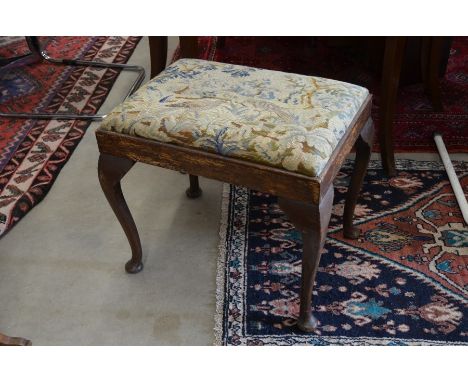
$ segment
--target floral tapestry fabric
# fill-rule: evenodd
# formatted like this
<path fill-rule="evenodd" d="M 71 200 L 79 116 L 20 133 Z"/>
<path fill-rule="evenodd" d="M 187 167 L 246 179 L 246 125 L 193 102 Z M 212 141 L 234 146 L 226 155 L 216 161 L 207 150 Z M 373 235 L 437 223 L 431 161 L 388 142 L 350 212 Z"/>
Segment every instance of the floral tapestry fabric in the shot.
<path fill-rule="evenodd" d="M 121 133 L 203 150 L 288 170 L 310 176 L 318 176 L 369 93 L 365 88 L 347 83 L 328 79 L 194 59 L 180 59 L 141 88 L 125 102 L 114 109 L 102 123 L 101 128 Z"/>

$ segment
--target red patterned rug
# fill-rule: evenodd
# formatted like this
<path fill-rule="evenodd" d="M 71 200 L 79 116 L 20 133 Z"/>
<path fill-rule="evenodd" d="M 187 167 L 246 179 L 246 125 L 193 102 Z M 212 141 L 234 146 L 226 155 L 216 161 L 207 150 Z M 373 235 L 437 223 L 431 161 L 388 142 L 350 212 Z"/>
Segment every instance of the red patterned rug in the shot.
<path fill-rule="evenodd" d="M 200 58 L 230 63 L 332 78 L 357 84 L 368 87 L 375 96 L 374 103 L 373 118 L 378 129 L 379 80 L 363 69 L 355 59 L 355 52 L 343 49 L 329 48 L 324 44 L 320 44 L 320 40 L 314 45 L 309 38 L 287 37 L 226 37 L 223 47 L 217 46 L 217 37 L 199 37 L 199 43 L 202 48 Z M 433 112 L 428 98 L 424 93 L 422 85 L 405 86 L 400 89 L 394 125 L 395 152 L 437 152 L 432 136 L 435 131 L 442 133 L 448 150 L 452 152 L 468 152 L 468 37 L 458 37 L 453 39 L 448 65 L 445 77 L 441 82 L 442 98 L 444 109 L 442 113 Z M 378 142 L 374 150 L 378 150 Z"/>
<path fill-rule="evenodd" d="M 2 119 L 0 121 L 0 237 L 13 227 L 27 212 L 43 199 L 84 134 L 90 123 L 86 121 L 43 121 Z M 118 70 L 53 65 L 45 63 L 37 63 L 14 69 L 2 74 L 0 80 L 0 111 L 82 112 L 88 114 L 94 114 L 103 103 L 119 73 Z M 141 37 L 56 37 L 41 39 L 41 43 L 51 57 L 72 58 L 110 62 L 125 63 L 134 50 Z M 24 38 L 4 37 L 0 40 L 0 57 L 11 57 L 27 52 L 27 48 Z"/>

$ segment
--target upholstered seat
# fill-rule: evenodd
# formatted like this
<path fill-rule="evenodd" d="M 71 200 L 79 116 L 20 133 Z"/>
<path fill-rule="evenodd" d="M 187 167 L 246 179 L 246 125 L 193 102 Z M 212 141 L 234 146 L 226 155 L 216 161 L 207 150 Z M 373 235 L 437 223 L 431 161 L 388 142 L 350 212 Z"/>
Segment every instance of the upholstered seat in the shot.
<path fill-rule="evenodd" d="M 177 145 L 185 146 L 268 165 L 311 176 L 318 176 L 323 169 L 368 95 L 367 89 L 347 83 L 321 78 L 194 59 L 181 59 L 170 66 L 110 113 L 101 125 L 102 129 Z"/>

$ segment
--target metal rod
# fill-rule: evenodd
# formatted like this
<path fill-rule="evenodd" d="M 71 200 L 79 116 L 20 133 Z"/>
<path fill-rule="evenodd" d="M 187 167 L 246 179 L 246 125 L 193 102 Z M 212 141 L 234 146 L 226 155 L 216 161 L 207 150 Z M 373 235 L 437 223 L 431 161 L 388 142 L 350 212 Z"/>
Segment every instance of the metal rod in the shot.
<path fill-rule="evenodd" d="M 466 224 L 468 224 L 468 203 L 458 178 L 451 161 L 442 137 L 441 133 L 434 133 L 434 139 L 441 158 L 445 168 L 457 201 L 461 211 Z"/>
<path fill-rule="evenodd" d="M 41 48 L 38 37 L 32 36 L 26 38 L 27 43 L 31 52 L 31 56 L 35 58 L 39 57 L 40 60 L 53 64 L 77 66 L 95 67 L 104 68 L 113 68 L 138 72 L 138 75 L 126 95 L 124 100 L 134 93 L 141 85 L 145 77 L 145 70 L 142 66 L 116 63 L 107 63 L 96 61 L 89 61 L 83 60 L 52 58 Z M 101 120 L 107 116 L 107 114 L 96 114 L 88 115 L 84 114 L 62 113 L 18 113 L 12 112 L 8 113 L 0 112 L 0 117 L 19 119 L 60 119 L 67 120 L 71 119 L 84 120 Z"/>

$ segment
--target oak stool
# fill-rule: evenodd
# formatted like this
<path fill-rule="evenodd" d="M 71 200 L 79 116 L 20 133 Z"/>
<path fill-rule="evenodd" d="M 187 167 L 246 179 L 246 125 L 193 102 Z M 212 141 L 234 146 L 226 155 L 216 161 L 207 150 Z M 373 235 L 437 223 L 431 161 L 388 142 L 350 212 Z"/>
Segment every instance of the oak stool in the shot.
<path fill-rule="evenodd" d="M 96 132 L 100 154 L 98 168 L 100 184 L 130 243 L 132 256 L 125 266 L 127 272 L 136 273 L 142 270 L 142 250 L 137 229 L 122 193 L 120 181 L 137 161 L 191 174 L 187 196 L 194 198 L 201 194 L 198 182 L 198 175 L 250 188 L 278 196 L 279 204 L 295 226 L 302 233 L 303 249 L 300 313 L 297 324 L 301 330 L 309 332 L 317 328 L 318 322 L 311 312 L 312 291 L 317 268 L 325 240 L 333 203 L 333 180 L 354 143 L 356 148 L 356 161 L 346 200 L 343 219 L 344 235 L 349 238 L 358 238 L 359 230 L 353 226 L 353 214 L 370 156 L 373 134 L 373 125 L 371 119 L 371 96 L 367 89 L 355 85 L 327 79 L 194 59 L 181 59 L 169 66 L 110 113 Z"/>

